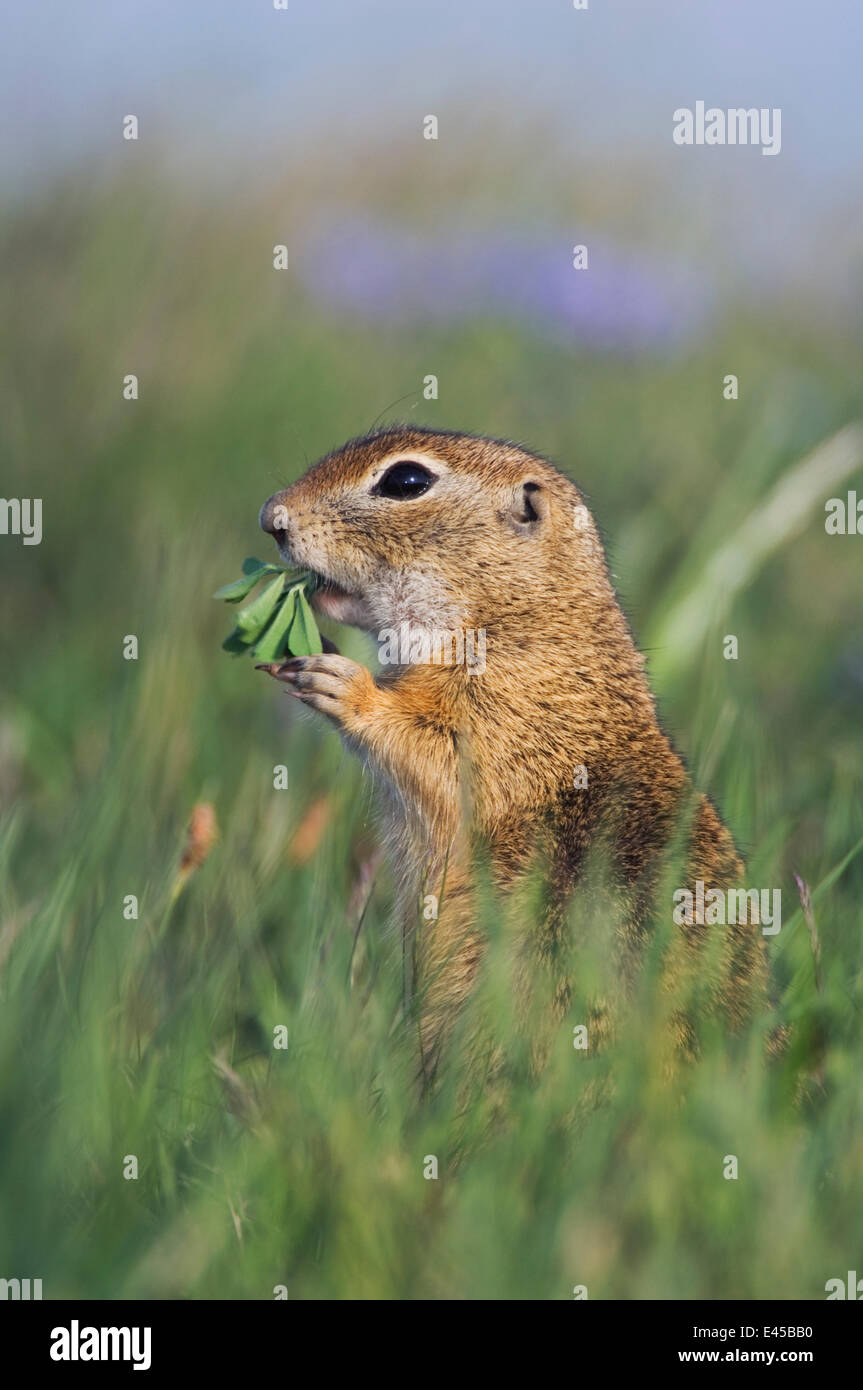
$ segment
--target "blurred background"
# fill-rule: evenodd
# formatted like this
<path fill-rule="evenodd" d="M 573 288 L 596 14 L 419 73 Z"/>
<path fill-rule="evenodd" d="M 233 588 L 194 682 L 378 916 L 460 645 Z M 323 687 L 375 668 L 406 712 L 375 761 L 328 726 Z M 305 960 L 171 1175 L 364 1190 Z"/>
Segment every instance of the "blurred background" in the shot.
<path fill-rule="evenodd" d="M 88 3 L 3 6 L 0 70 L 2 495 L 43 498 L 42 545 L 3 535 L 0 920 L 0 1262 L 7 1277 L 43 1277 L 46 1296 L 267 1297 L 282 1282 L 298 1297 L 560 1297 L 587 1281 L 594 1297 L 817 1297 L 860 1256 L 863 1137 L 853 1077 L 859 1073 L 861 754 L 863 536 L 827 536 L 823 503 L 863 486 L 860 436 L 841 432 L 861 418 L 862 325 L 860 8 L 848 2 L 599 3 L 347 3 Z M 399 992 L 368 784 L 334 736 L 218 648 L 230 622 L 208 595 L 266 547 L 255 522 L 261 501 L 347 437 L 395 419 L 514 438 L 547 455 L 579 484 L 594 508 L 669 731 L 725 814 L 761 883 L 782 884 L 785 926 L 774 950 L 780 1005 L 802 1041 L 777 1082 L 754 1064 L 745 1087 L 718 1057 L 695 1069 L 683 1111 L 623 1052 L 615 1105 L 575 1153 L 556 1123 L 571 1104 L 571 1047 L 544 1088 L 514 1087 L 506 1122 L 478 1110 L 466 1136 L 457 1094 L 417 1105 L 408 1041 L 391 1030 Z M 782 152 L 673 144 L 672 112 L 696 104 L 782 109 Z M 824 976 L 819 989 L 793 874 L 816 890 Z M 716 1184 L 710 1154 L 749 1145 L 751 1185 Z M 198 804 L 219 830 L 181 863 L 188 819 Z M 423 1154 L 440 1153 L 444 1182 L 421 1180 Z M 344 651 L 368 660 L 362 638 L 333 631 Z M 281 1022 L 292 1036 L 285 1058 L 268 1041 Z M 273 791 L 273 764 L 289 766 L 289 792 Z M 125 1155 L 140 1155 L 140 1179 L 122 1179 Z M 572 270 L 574 245 L 588 246 L 589 270 Z M 139 637 L 138 662 L 122 659 L 125 635 Z M 724 635 L 738 636 L 738 660 L 723 659 Z"/>

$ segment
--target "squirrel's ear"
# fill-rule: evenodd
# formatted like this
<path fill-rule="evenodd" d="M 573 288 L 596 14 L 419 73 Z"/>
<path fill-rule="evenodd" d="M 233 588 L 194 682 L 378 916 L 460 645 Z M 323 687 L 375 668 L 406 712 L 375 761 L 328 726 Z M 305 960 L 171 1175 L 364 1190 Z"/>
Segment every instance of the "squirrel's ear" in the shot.
<path fill-rule="evenodd" d="M 518 533 L 525 534 L 538 530 L 548 518 L 550 509 L 547 493 L 541 485 L 533 481 L 525 481 L 517 485 L 513 491 L 511 504 L 507 514 L 507 520 Z"/>

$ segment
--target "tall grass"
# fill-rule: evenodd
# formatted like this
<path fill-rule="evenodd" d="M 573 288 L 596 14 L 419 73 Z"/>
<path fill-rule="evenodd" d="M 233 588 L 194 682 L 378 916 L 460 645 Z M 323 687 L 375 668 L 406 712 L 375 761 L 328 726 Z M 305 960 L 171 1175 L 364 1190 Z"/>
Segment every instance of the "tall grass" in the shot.
<path fill-rule="evenodd" d="M 766 323 L 733 305 L 701 344 L 672 357 L 612 358 L 546 342 L 512 323 L 480 321 L 421 332 L 324 313 L 267 269 L 273 219 L 267 199 L 237 212 L 171 189 L 117 183 L 84 200 L 70 189 L 6 222 L 4 312 L 11 327 L 0 374 L 4 494 L 44 497 L 45 541 L 36 549 L 2 538 L 3 708 L 0 726 L 0 1273 L 43 1278 L 46 1297 L 271 1298 L 278 1284 L 298 1298 L 568 1298 L 579 1284 L 594 1298 L 823 1297 L 825 1282 L 863 1261 L 863 1165 L 860 727 L 863 649 L 859 604 L 860 538 L 826 537 L 818 504 L 740 585 L 718 594 L 713 622 L 672 651 L 673 619 L 799 461 L 859 413 L 859 346 L 793 310 Z M 616 1035 L 600 1055 L 575 1052 L 571 1039 L 607 969 L 603 924 L 573 917 L 573 999 L 538 1077 L 513 1023 L 506 934 L 489 906 L 487 968 L 473 1009 L 508 1057 L 503 1080 L 463 1092 L 458 1063 L 424 1099 L 415 1084 L 415 1033 L 401 1012 L 401 947 L 388 928 L 389 882 L 377 860 L 372 788 L 335 736 L 246 665 L 219 653 L 225 612 L 207 596 L 263 545 L 254 522 L 263 497 L 407 392 L 407 418 L 520 438 L 553 456 L 585 489 L 601 521 L 625 604 L 654 669 L 665 723 L 732 826 L 758 883 L 782 886 L 784 927 L 773 945 L 775 1014 L 732 1043 L 718 1035 L 671 1085 L 662 1066 L 664 1006 L 651 962 Z M 189 814 L 202 801 L 214 806 L 220 838 L 174 894 Z M 804 913 L 795 911 L 795 871 L 811 885 L 822 960 L 818 982 Z M 763 1032 L 780 1018 L 793 1039 L 779 1062 L 764 1062 Z M 746 384 L 737 403 L 721 400 L 726 370 Z M 441 400 L 422 400 L 425 372 L 440 374 Z M 140 400 L 122 401 L 125 373 L 140 374 Z M 368 660 L 361 637 L 337 634 L 344 651 Z M 739 660 L 722 660 L 722 634 L 739 636 Z M 138 635 L 139 660 L 122 659 L 125 635 Z M 274 765 L 288 767 L 288 790 L 273 789 Z M 727 1154 L 738 1157 L 738 1179 L 722 1177 Z M 128 1155 L 138 1157 L 138 1179 L 123 1178 Z M 277 1027 L 288 1027 L 288 1049 L 272 1046 Z"/>

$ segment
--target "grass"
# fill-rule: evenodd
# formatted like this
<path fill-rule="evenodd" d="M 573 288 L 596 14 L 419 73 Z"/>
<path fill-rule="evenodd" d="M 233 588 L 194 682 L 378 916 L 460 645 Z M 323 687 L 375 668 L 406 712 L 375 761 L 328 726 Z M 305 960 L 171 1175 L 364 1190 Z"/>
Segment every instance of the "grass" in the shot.
<path fill-rule="evenodd" d="M 822 501 L 716 601 L 712 620 L 671 647 L 691 597 L 804 458 L 859 414 L 860 345 L 792 304 L 765 320 L 732 301 L 709 339 L 675 358 L 612 359 L 548 344 L 515 325 L 488 321 L 418 332 L 327 317 L 266 269 L 272 210 L 265 200 L 238 213 L 171 187 L 142 188 L 117 178 L 85 197 L 68 188 L 6 219 L 3 246 L 15 269 L 2 290 L 8 333 L 0 385 L 4 493 L 44 497 L 43 545 L 0 541 L 4 658 L 0 761 L 0 1271 L 44 1280 L 45 1297 L 271 1298 L 280 1284 L 295 1298 L 568 1298 L 579 1284 L 594 1298 L 823 1298 L 826 1280 L 863 1267 L 863 1042 L 859 1027 L 862 959 L 860 539 L 824 535 Z M 701 1059 L 669 1086 L 660 1062 L 665 1021 L 654 956 L 619 1035 L 601 1057 L 574 1051 L 571 1037 L 607 967 L 601 924 L 574 919 L 575 995 L 538 1081 L 513 1028 L 502 920 L 488 905 L 488 968 L 475 1008 L 508 1054 L 505 1086 L 475 1089 L 464 1114 L 454 1073 L 423 1101 L 414 1087 L 415 1035 L 400 1015 L 401 952 L 387 925 L 389 881 L 376 867 L 372 788 L 336 738 L 243 661 L 220 653 L 226 610 L 208 598 L 246 555 L 265 552 L 254 521 L 262 499 L 407 391 L 397 413 L 425 423 L 518 437 L 553 456 L 583 486 L 600 519 L 627 610 L 649 658 L 665 724 L 736 832 L 757 883 L 782 887 L 784 926 L 772 946 L 776 1012 L 733 1043 L 712 1035 Z M 220 839 L 175 892 L 188 819 L 199 802 L 214 806 Z M 822 959 L 817 987 L 809 928 L 795 897 L 794 872 L 811 884 Z M 777 1064 L 763 1063 L 762 1034 L 777 1017 L 792 1025 L 792 1045 Z M 739 402 L 722 401 L 722 377 L 733 368 L 743 383 Z M 420 382 L 434 369 L 442 399 L 424 402 Z M 139 373 L 140 400 L 122 400 L 122 376 Z M 739 660 L 722 660 L 723 634 L 739 636 Z M 362 638 L 338 634 L 345 652 L 366 659 Z M 138 660 L 122 659 L 125 635 L 138 636 Z M 288 789 L 273 788 L 275 766 L 288 768 Z M 738 1180 L 722 1178 L 729 1154 L 738 1157 Z M 127 1155 L 138 1157 L 138 1179 L 123 1179 Z M 277 1027 L 288 1028 L 288 1049 L 272 1046 Z"/>

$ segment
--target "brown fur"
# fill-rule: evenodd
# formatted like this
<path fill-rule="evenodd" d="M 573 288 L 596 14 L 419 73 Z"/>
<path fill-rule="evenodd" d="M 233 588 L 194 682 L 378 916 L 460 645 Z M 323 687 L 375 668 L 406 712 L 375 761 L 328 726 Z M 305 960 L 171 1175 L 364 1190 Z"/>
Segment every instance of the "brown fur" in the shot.
<path fill-rule="evenodd" d="M 386 788 L 388 806 L 387 842 L 398 879 L 400 920 L 406 936 L 417 930 L 424 1053 L 435 1054 L 475 976 L 484 945 L 473 918 L 471 854 L 478 843 L 487 847 L 498 884 L 510 891 L 538 851 L 546 864 L 551 901 L 561 907 L 579 878 L 589 849 L 604 844 L 628 905 L 633 943 L 637 940 L 661 867 L 662 854 L 687 814 L 689 878 L 723 890 L 738 881 L 742 867 L 731 838 L 708 799 L 692 792 L 682 763 L 659 726 L 643 665 L 616 597 L 595 525 L 576 487 L 548 462 L 511 443 L 399 426 L 350 442 L 312 467 L 299 481 L 264 504 L 260 524 L 275 534 L 286 559 L 311 568 L 337 586 L 314 599 L 321 612 L 377 633 L 402 624 L 486 631 L 486 672 L 474 675 L 463 665 L 409 664 L 378 675 L 336 654 L 298 660 L 279 672 L 301 700 L 328 715 Z M 758 930 L 730 927 L 724 960 L 706 992 L 734 1028 L 763 991 L 764 954 Z M 405 501 L 375 497 L 370 488 L 390 464 L 407 456 L 442 472 L 427 494 Z M 676 928 L 681 969 L 697 968 L 699 931 Z M 440 920 L 425 924 L 419 910 L 420 895 L 444 887 Z M 575 768 L 587 768 L 588 788 L 574 789 Z"/>

